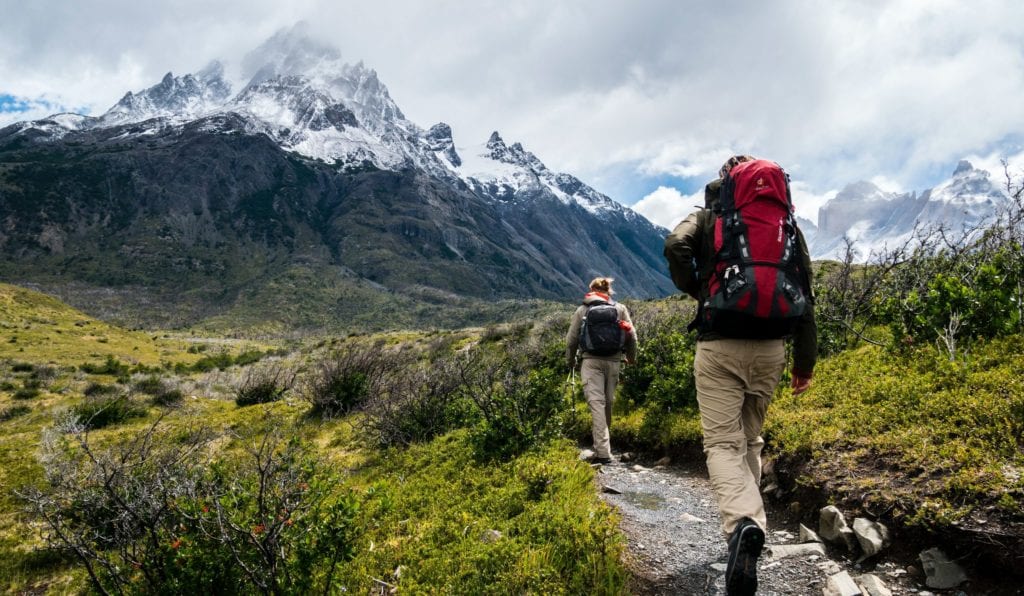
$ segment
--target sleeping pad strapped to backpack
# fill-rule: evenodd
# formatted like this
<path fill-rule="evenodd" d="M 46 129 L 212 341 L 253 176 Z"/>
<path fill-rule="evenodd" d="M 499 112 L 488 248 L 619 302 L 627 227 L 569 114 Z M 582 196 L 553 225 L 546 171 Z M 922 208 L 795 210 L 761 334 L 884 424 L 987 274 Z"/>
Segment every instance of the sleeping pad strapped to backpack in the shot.
<path fill-rule="evenodd" d="M 780 338 L 791 334 L 797 321 L 807 310 L 810 293 L 808 272 L 802 270 L 796 227 L 787 175 L 778 164 L 763 159 L 738 163 L 725 177 L 722 184 L 716 214 L 713 243 L 713 255 L 701 277 L 707 284 L 707 295 L 700 307 L 697 324 L 699 329 L 717 332 L 725 337 L 759 339 Z"/>

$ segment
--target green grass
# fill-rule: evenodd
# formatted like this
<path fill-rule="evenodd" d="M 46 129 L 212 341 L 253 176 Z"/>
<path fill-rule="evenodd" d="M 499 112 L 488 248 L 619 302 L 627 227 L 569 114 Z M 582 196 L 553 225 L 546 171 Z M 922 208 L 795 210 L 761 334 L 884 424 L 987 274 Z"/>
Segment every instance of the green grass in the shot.
<path fill-rule="evenodd" d="M 854 493 L 868 486 L 871 499 L 897 505 L 911 522 L 951 523 L 994 504 L 1006 514 L 1019 516 L 1024 509 L 1024 439 L 1024 337 L 1017 336 L 980 343 L 967 356 L 951 362 L 947 354 L 929 346 L 901 356 L 877 347 L 864 347 L 826 360 L 817 370 L 812 390 L 799 396 L 781 390 L 771 408 L 765 432 L 772 450 L 781 456 L 809 462 L 807 469 L 811 480 L 843 493 Z"/>
<path fill-rule="evenodd" d="M 624 547 L 614 514 L 595 494 L 592 468 L 576 459 L 576 448 L 564 441 L 506 463 L 489 465 L 475 462 L 468 433 L 461 431 L 404 452 L 387 452 L 353 479 L 364 486 L 360 524 L 367 529 L 355 559 L 345 567 L 341 582 L 351 591 L 366 592 L 380 586 L 373 578 L 397 585 L 402 593 L 487 593 L 497 589 L 504 593 L 587 594 L 615 594 L 623 591 L 625 575 L 620 556 Z"/>

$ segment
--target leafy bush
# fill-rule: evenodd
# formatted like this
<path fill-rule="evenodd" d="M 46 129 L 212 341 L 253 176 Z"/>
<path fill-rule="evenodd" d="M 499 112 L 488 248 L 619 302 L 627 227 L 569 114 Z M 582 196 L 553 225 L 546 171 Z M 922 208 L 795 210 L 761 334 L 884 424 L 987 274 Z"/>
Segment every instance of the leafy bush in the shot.
<path fill-rule="evenodd" d="M 52 548 L 70 551 L 85 568 L 94 587 L 102 593 L 299 593 L 326 592 L 338 565 L 353 556 L 355 501 L 349 494 L 335 494 L 337 479 L 319 470 L 315 459 L 306 454 L 297 440 L 284 443 L 275 435 L 267 435 L 246 445 L 240 463 L 217 458 L 210 450 L 214 434 L 204 429 L 169 434 L 158 432 L 157 423 L 125 443 L 105 450 L 92 445 L 83 426 L 67 420 L 44 436 L 41 460 L 45 468 L 46 484 L 19 491 L 32 514 L 48 529 L 47 542 Z"/>
<path fill-rule="evenodd" d="M 157 393 L 153 395 L 151 400 L 154 405 L 167 407 L 178 405 L 183 399 L 183 394 L 181 389 L 164 387 Z"/>
<path fill-rule="evenodd" d="M 87 397 L 83 403 L 71 408 L 71 412 L 81 423 L 86 429 L 97 429 L 120 423 L 133 418 L 144 417 L 147 413 L 147 409 L 142 405 L 137 403 L 127 395 L 117 394 L 115 395 L 103 395 L 92 397 Z"/>
<path fill-rule="evenodd" d="M 32 363 L 19 362 L 15 362 L 12 366 L 12 371 L 16 373 L 19 372 L 30 372 L 34 371 L 35 367 Z"/>
<path fill-rule="evenodd" d="M 120 390 L 117 386 L 91 382 L 86 387 L 83 391 L 83 394 L 89 397 L 115 394 L 120 392 Z"/>
<path fill-rule="evenodd" d="M 236 389 L 235 398 L 236 405 L 243 406 L 275 402 L 283 398 L 284 394 L 291 389 L 294 381 L 295 373 L 288 368 L 278 364 L 250 369 L 241 383 Z"/>
<path fill-rule="evenodd" d="M 408 446 L 416 442 L 423 442 L 469 424 L 476 419 L 471 402 L 463 389 L 459 367 L 463 360 L 452 356 L 444 356 L 426 364 L 409 363 L 403 368 L 393 371 L 386 379 L 381 390 L 370 397 L 365 404 L 364 415 L 361 419 L 362 429 L 372 442 L 383 447 Z"/>
<path fill-rule="evenodd" d="M 137 381 L 133 384 L 133 389 L 138 392 L 150 395 L 155 395 L 165 390 L 165 385 L 161 378 L 155 375 L 149 375 Z"/>
<path fill-rule="evenodd" d="M 98 365 L 90 363 L 85 363 L 79 366 L 80 370 L 88 374 L 99 375 L 108 375 L 117 377 L 120 379 L 128 377 L 130 368 L 127 364 L 120 362 L 114 355 L 108 355 L 104 363 Z"/>
<path fill-rule="evenodd" d="M 340 350 L 328 353 L 315 363 L 312 370 L 304 378 L 300 397 L 311 405 L 311 414 L 330 418 L 348 413 L 362 406 L 371 396 L 379 393 L 387 376 L 411 364 L 410 359 L 397 352 L 384 349 L 382 345 L 366 346 L 358 344 L 344 345 Z"/>
<path fill-rule="evenodd" d="M 24 400 L 33 399 L 39 396 L 41 392 L 39 388 L 34 386 L 26 386 L 15 391 L 13 394 L 13 399 Z"/>
<path fill-rule="evenodd" d="M 546 355 L 539 345 L 514 344 L 498 345 L 482 345 L 460 356 L 464 360 L 459 367 L 460 380 L 464 390 L 478 410 L 481 420 L 474 428 L 472 435 L 479 457 L 504 459 L 524 452 L 528 449 L 558 436 L 568 409 L 565 398 L 560 355 L 554 355 L 558 350 L 549 348 Z"/>
<path fill-rule="evenodd" d="M 0 409 L 0 422 L 9 420 L 28 413 L 31 411 L 31 407 L 24 405 L 14 405 Z"/>
<path fill-rule="evenodd" d="M 621 397 L 631 406 L 648 405 L 664 411 L 696 405 L 696 392 L 693 373 L 693 363 L 696 338 L 685 329 L 693 315 L 693 304 L 678 300 L 656 303 L 640 303 L 633 305 L 633 319 L 640 338 L 637 363 L 625 366 L 621 374 Z"/>

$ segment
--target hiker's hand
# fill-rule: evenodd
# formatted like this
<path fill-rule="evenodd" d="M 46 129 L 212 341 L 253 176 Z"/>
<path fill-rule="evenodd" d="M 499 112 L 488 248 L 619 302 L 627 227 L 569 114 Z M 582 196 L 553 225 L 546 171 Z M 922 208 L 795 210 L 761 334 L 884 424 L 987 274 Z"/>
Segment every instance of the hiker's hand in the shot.
<path fill-rule="evenodd" d="M 808 389 L 811 384 L 811 379 L 808 377 L 802 377 L 797 375 L 793 375 L 791 385 L 794 395 L 799 395 Z"/>

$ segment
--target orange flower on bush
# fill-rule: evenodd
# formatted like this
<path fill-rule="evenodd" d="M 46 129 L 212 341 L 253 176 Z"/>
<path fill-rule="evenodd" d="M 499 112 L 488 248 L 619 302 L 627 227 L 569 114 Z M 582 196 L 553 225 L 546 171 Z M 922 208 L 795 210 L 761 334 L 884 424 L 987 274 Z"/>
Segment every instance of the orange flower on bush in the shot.
<path fill-rule="evenodd" d="M 252 528 L 252 532 L 257 535 L 261 534 L 265 531 L 266 527 L 262 524 L 258 524 Z"/>
<path fill-rule="evenodd" d="M 172 549 L 176 550 L 180 548 L 183 542 L 181 538 L 178 538 L 173 541 L 170 545 Z"/>

